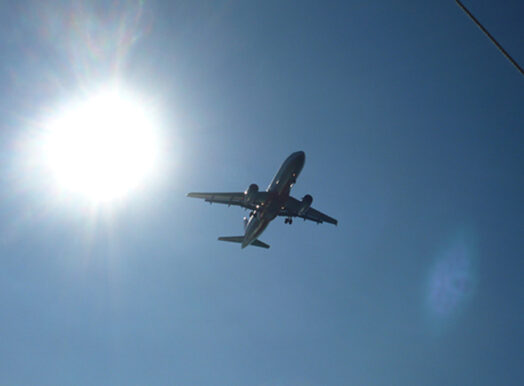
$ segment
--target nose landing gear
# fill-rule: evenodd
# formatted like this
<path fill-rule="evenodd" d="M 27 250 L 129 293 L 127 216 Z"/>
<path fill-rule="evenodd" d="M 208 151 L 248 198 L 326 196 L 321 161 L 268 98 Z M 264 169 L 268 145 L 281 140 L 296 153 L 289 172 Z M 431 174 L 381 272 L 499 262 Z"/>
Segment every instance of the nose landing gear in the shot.
<path fill-rule="evenodd" d="M 289 224 L 291 225 L 293 221 L 291 217 L 289 217 L 285 219 L 285 224 Z"/>

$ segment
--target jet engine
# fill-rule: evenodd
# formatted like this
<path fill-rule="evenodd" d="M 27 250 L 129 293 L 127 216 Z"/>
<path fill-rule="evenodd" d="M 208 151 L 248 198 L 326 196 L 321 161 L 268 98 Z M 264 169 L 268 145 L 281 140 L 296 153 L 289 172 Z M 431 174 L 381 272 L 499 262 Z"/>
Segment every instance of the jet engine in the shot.
<path fill-rule="evenodd" d="M 306 194 L 302 199 L 300 208 L 298 211 L 298 215 L 301 216 L 305 214 L 307 212 L 311 205 L 313 200 L 312 196 L 308 194 Z"/>
<path fill-rule="evenodd" d="M 259 190 L 259 188 L 257 184 L 251 184 L 248 189 L 244 192 L 244 199 L 247 203 L 251 203 L 254 201 Z"/>

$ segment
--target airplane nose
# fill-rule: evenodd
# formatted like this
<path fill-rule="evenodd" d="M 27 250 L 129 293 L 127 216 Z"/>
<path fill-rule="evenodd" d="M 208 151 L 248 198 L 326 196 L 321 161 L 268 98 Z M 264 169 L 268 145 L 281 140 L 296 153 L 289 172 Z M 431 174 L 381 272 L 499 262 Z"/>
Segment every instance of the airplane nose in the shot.
<path fill-rule="evenodd" d="M 306 160 L 305 159 L 305 152 L 303 151 L 299 151 L 295 152 L 295 154 L 296 158 L 302 161 Z"/>
<path fill-rule="evenodd" d="M 299 163 L 303 165 L 305 161 L 305 155 L 304 151 L 298 151 L 294 153 L 295 158 Z"/>

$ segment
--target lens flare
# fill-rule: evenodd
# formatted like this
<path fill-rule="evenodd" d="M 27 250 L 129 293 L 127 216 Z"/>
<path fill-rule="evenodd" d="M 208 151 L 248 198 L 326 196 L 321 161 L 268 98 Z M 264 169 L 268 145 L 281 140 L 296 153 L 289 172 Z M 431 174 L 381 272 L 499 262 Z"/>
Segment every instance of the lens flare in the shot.
<path fill-rule="evenodd" d="M 459 311 L 459 310 L 474 293 L 476 281 L 474 272 L 475 248 L 471 238 L 462 234 L 457 237 L 438 253 L 434 264 L 430 272 L 427 288 L 427 303 L 430 313 L 439 320 L 447 320 Z"/>

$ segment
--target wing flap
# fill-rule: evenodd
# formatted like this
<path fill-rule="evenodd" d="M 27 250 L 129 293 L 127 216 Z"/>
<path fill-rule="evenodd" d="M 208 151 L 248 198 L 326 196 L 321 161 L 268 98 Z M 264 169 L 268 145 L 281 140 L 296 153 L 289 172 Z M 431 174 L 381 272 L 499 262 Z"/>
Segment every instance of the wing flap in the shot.
<path fill-rule="evenodd" d="M 237 192 L 215 193 L 208 193 L 192 192 L 187 194 L 188 197 L 204 199 L 206 202 L 215 203 L 238 206 L 249 209 L 256 209 L 257 205 L 263 204 L 269 197 L 271 193 L 264 191 L 256 193 L 253 200 L 248 202 L 245 200 L 245 196 L 244 192 Z"/>
<path fill-rule="evenodd" d="M 339 224 L 337 220 L 311 207 L 307 211 L 301 215 L 298 214 L 300 210 L 302 202 L 290 196 L 284 207 L 285 208 L 280 211 L 279 216 L 299 217 L 319 223 L 325 222 L 336 225 Z"/>
<path fill-rule="evenodd" d="M 237 192 L 215 193 L 208 193 L 192 192 L 187 194 L 188 197 L 204 199 L 207 202 L 224 204 L 228 205 L 232 205 L 244 207 L 250 209 L 254 209 L 256 206 L 245 202 L 245 196 L 243 192 Z"/>
<path fill-rule="evenodd" d="M 313 208 L 309 208 L 307 212 L 302 216 L 299 217 L 307 219 L 320 223 L 324 223 L 323 222 L 329 223 L 334 225 L 338 225 L 338 220 L 335 219 Z"/>

